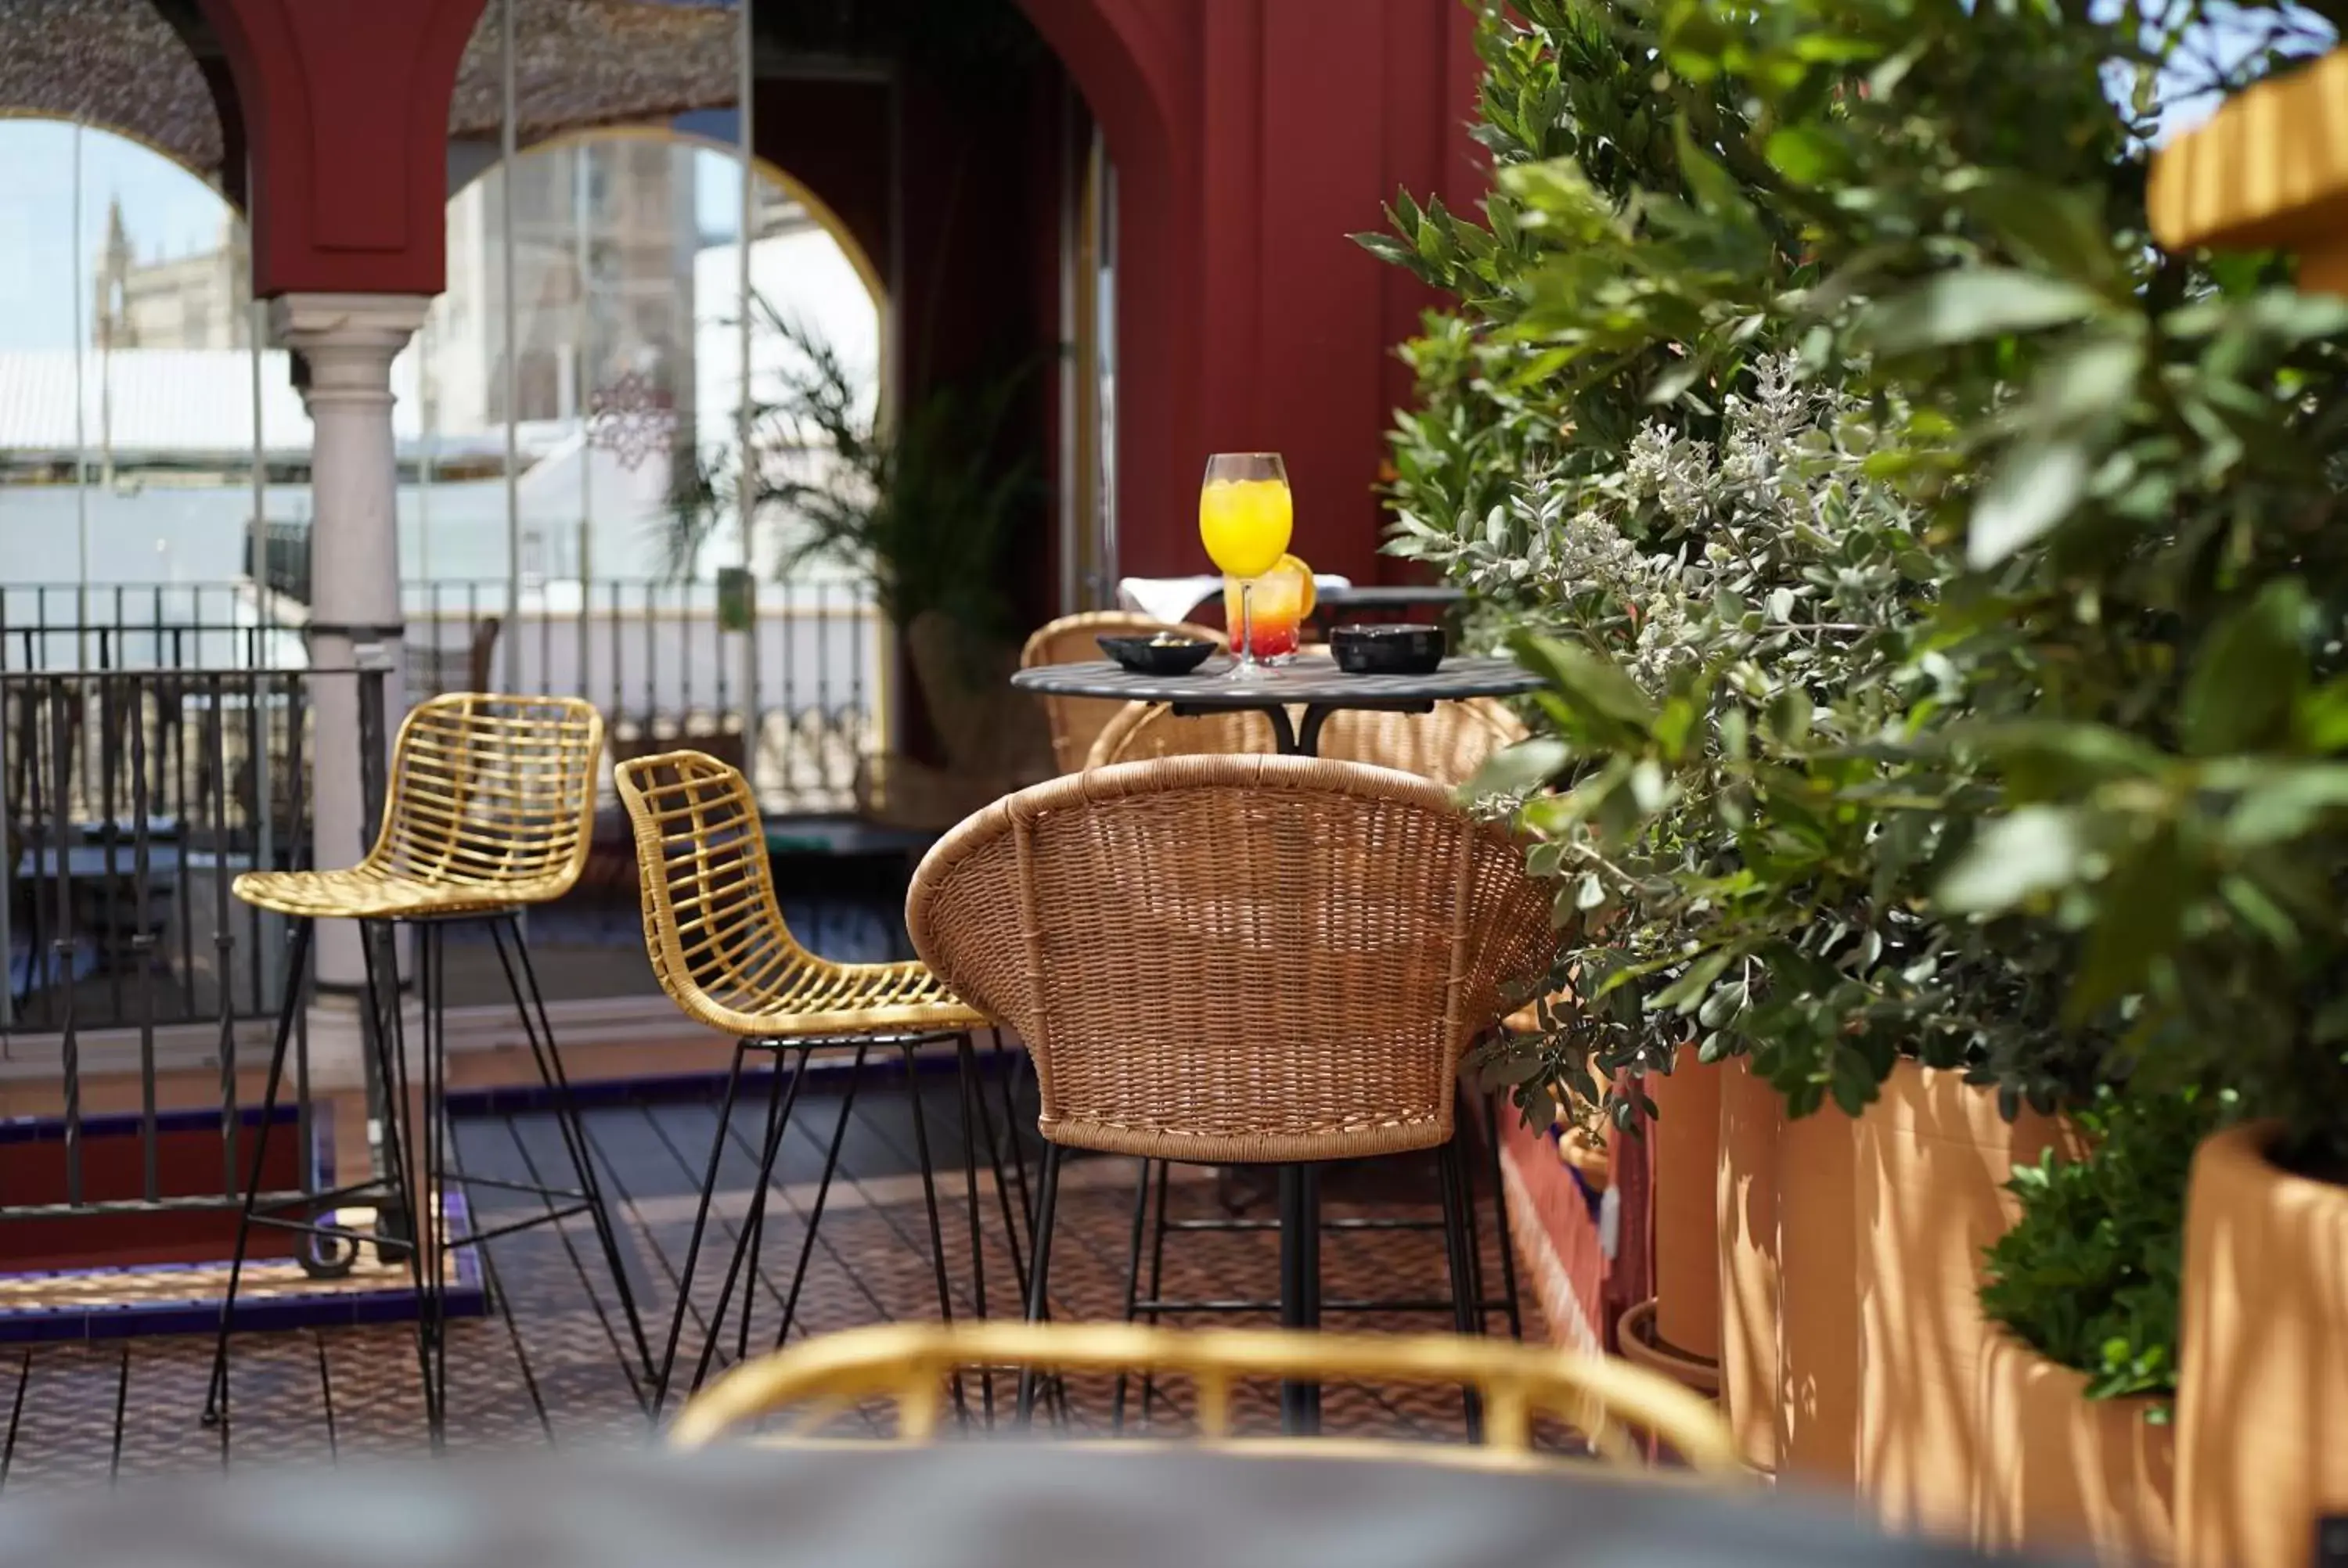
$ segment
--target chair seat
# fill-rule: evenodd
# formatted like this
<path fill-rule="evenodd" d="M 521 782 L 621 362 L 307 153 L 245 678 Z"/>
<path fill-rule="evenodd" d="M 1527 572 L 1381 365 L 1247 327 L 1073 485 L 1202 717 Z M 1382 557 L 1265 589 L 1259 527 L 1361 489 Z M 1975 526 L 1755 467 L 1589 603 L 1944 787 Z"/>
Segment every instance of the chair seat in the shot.
<path fill-rule="evenodd" d="M 427 878 L 364 866 L 344 871 L 247 872 L 234 878 L 231 890 L 242 902 L 271 912 L 296 918 L 391 919 L 492 913 L 520 906 L 551 901 L 567 889 L 563 880 L 556 877 L 489 883 Z"/>
<path fill-rule="evenodd" d="M 798 966 L 770 989 L 756 991 L 726 987 L 679 987 L 672 996 L 689 1016 L 726 1034 L 747 1040 L 806 1040 L 877 1037 L 912 1032 L 955 1031 L 988 1027 L 992 1020 L 959 999 L 921 962 L 840 965 L 817 960 Z"/>

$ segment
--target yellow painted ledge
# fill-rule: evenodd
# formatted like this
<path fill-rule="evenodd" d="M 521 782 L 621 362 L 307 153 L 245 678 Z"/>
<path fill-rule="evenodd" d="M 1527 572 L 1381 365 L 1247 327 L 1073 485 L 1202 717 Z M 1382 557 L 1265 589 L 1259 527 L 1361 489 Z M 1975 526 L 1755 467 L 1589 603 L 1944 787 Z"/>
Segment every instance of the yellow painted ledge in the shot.
<path fill-rule="evenodd" d="M 2340 274 L 2333 270 L 2348 258 L 2348 49 L 2342 48 L 2286 77 L 2260 84 L 2227 102 L 2207 124 L 2176 139 L 2155 156 L 2147 200 L 2154 235 L 2165 249 L 2289 249 L 2301 251 L 2308 271 L 2324 272 L 2327 286 Z"/>

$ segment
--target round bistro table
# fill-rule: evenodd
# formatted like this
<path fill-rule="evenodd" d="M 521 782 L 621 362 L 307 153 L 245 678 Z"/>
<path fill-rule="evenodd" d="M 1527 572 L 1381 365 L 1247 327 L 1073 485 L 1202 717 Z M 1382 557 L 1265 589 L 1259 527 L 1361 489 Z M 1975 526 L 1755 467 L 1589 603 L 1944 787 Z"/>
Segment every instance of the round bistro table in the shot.
<path fill-rule="evenodd" d="M 346 1463 L 337 1471 L 130 1482 L 118 1490 L 10 1501 L 0 1516 L 0 1568 L 1874 1568 L 1984 1562 L 1956 1548 L 1887 1537 L 1841 1508 L 1776 1494 L 1703 1489 L 1682 1480 L 1570 1461 L 1512 1473 L 1357 1455 L 1254 1457 L 1149 1442 L 1078 1446 L 1000 1442 L 912 1447 L 727 1448 L 693 1455 L 609 1450 L 417 1465 Z"/>
<path fill-rule="evenodd" d="M 1169 676 L 1138 674 L 1108 661 L 1034 667 L 1014 673 L 1012 683 L 1020 689 L 1044 694 L 1165 703 L 1179 717 L 1215 712 L 1252 711 L 1267 714 L 1282 754 L 1316 755 L 1320 731 L 1329 713 L 1344 710 L 1426 712 L 1438 702 L 1519 695 L 1537 690 L 1541 682 L 1511 660 L 1494 657 L 1448 657 L 1432 674 L 1346 674 L 1326 658 L 1305 657 L 1289 664 L 1265 667 L 1262 679 L 1245 682 L 1225 680 L 1230 658 L 1217 655 L 1190 674 Z M 1302 725 L 1292 725 L 1287 709 L 1303 708 Z"/>

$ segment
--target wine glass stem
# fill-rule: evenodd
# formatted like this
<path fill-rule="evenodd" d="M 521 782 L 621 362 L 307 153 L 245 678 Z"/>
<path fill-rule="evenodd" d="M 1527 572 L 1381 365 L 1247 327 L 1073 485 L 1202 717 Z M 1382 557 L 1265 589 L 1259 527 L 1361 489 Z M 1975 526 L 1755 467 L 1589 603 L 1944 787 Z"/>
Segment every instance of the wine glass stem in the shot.
<path fill-rule="evenodd" d="M 1256 661 L 1253 654 L 1251 627 L 1251 599 L 1253 579 L 1242 579 L 1240 592 L 1241 620 L 1239 664 L 1243 667 L 1252 666 Z"/>

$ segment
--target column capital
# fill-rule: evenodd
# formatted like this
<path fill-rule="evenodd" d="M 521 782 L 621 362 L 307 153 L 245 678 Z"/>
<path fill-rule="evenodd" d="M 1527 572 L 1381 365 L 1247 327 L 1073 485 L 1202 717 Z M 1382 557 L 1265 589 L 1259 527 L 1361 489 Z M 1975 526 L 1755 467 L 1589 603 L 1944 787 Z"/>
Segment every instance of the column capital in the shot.
<path fill-rule="evenodd" d="M 307 360 L 308 375 L 302 395 L 314 417 L 326 405 L 390 406 L 390 364 L 423 322 L 431 299 L 425 295 L 307 292 L 282 295 L 270 301 L 273 336 Z"/>
<path fill-rule="evenodd" d="M 417 294 L 297 292 L 279 296 L 270 301 L 270 319 L 273 336 L 312 356 L 339 348 L 396 354 L 425 320 L 432 297 Z"/>

